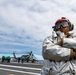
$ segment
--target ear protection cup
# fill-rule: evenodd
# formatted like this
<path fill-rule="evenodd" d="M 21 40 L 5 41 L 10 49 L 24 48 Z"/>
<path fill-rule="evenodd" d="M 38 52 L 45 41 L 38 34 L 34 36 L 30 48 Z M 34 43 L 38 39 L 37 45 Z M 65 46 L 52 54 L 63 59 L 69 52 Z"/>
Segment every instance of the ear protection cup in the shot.
<path fill-rule="evenodd" d="M 58 31 L 54 25 L 53 27 L 52 27 L 54 31 Z"/>
<path fill-rule="evenodd" d="M 69 27 L 69 31 L 72 31 L 74 29 L 74 25 L 69 21 L 68 20 Z"/>
<path fill-rule="evenodd" d="M 69 27 L 69 31 L 72 31 L 74 29 L 74 25 L 72 23 Z"/>

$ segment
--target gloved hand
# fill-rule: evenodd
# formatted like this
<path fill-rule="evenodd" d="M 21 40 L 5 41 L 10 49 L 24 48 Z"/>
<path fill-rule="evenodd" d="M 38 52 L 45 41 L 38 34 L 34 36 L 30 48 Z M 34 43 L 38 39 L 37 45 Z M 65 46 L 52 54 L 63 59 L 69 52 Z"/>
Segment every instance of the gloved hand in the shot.
<path fill-rule="evenodd" d="M 55 44 L 62 46 L 63 45 L 64 37 L 65 37 L 64 33 L 60 32 L 62 31 L 58 31 L 56 32 L 57 36 L 57 43 Z"/>
<path fill-rule="evenodd" d="M 64 33 L 60 32 L 62 31 L 57 31 L 56 33 L 59 38 L 64 38 L 65 37 Z"/>

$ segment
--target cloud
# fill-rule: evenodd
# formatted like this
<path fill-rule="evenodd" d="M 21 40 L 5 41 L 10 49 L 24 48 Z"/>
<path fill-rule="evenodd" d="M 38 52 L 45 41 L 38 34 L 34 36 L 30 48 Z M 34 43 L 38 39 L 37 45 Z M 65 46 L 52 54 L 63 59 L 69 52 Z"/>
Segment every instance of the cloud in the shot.
<path fill-rule="evenodd" d="M 56 20 L 63 16 L 67 17 L 68 18 L 75 24 L 76 14 L 75 15 L 76 9 L 75 10 L 76 6 L 76 2 L 75 0 L 69 1 L 71 0 L 60 0 L 62 1 L 58 0 L 59 1 L 55 0 L 0 0 L 0 49 L 5 52 L 12 52 L 14 50 L 21 51 L 25 51 L 27 49 L 29 51 L 33 50 L 35 54 L 41 54 L 42 45 L 43 41 L 47 36 L 51 35 L 52 29 L 51 27 L 53 26 Z M 73 31 L 76 32 L 76 30 Z M 76 29 L 76 26 L 75 27 Z"/>

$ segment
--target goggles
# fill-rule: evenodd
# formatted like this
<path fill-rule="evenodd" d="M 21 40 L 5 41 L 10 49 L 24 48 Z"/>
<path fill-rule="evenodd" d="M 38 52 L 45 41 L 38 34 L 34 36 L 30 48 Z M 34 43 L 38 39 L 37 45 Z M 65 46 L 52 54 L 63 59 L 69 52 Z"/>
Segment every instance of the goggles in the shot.
<path fill-rule="evenodd" d="M 55 26 L 56 29 L 60 29 L 62 25 L 63 29 L 64 28 L 68 26 L 69 26 L 68 22 L 59 22 L 61 23 L 57 23 Z"/>

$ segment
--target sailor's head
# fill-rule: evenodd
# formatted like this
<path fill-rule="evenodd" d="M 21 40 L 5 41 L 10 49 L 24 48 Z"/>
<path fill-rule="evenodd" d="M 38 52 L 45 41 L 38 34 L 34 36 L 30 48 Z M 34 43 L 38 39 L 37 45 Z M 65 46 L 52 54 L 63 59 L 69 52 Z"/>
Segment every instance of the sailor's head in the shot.
<path fill-rule="evenodd" d="M 69 21 L 70 20 L 65 17 L 63 17 L 59 19 L 55 22 L 55 26 L 51 27 L 55 30 L 53 31 L 60 31 L 65 33 L 66 32 L 72 31 L 74 29 L 74 25 Z"/>

